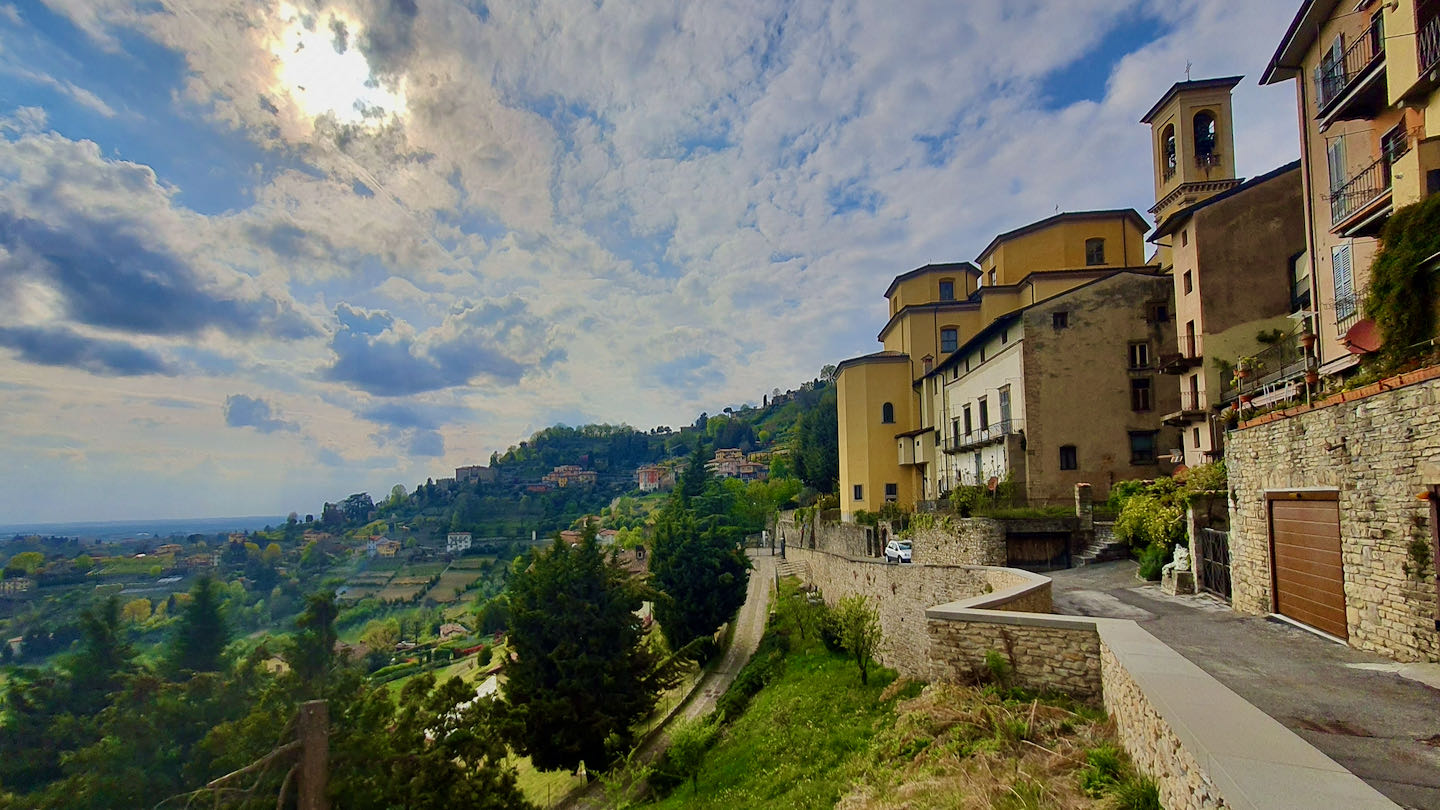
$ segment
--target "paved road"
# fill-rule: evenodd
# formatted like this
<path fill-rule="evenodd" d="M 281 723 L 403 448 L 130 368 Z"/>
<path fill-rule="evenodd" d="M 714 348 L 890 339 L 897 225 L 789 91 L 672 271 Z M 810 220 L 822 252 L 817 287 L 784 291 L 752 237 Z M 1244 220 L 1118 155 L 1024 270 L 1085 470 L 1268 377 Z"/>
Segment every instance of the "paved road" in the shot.
<path fill-rule="evenodd" d="M 764 632 L 778 557 L 771 556 L 766 549 L 758 554 L 752 550 L 749 554 L 754 567 L 750 574 L 746 599 L 738 615 L 730 644 L 719 662 L 706 673 L 688 698 L 667 722 L 666 727 L 679 720 L 701 717 L 710 712 L 758 647 Z M 603 788 L 597 781 L 562 805 L 567 810 L 600 810 L 605 806 Z M 647 763 L 656 759 L 669 745 L 668 733 L 663 729 L 643 745 L 638 755 L 641 761 Z"/>
<path fill-rule="evenodd" d="M 1377 656 L 1340 645 L 1276 619 L 1237 614 L 1223 601 L 1207 595 L 1167 596 L 1155 585 L 1143 585 L 1134 578 L 1135 563 L 1126 561 L 1052 572 L 1055 613 L 1132 619 L 1224 684 L 1400 805 L 1427 810 L 1440 810 L 1440 690 L 1398 674 L 1402 667 Z M 1435 684 L 1436 667 L 1411 667 Z"/>

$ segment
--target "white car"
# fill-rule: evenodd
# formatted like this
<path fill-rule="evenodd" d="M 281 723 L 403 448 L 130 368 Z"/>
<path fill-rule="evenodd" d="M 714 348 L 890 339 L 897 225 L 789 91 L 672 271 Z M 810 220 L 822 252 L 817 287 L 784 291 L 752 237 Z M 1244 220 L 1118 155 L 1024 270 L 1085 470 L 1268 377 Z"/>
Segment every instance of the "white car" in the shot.
<path fill-rule="evenodd" d="M 898 540 L 891 540 L 887 545 L 884 552 L 887 562 L 896 563 L 912 563 L 911 545 L 910 541 Z"/>

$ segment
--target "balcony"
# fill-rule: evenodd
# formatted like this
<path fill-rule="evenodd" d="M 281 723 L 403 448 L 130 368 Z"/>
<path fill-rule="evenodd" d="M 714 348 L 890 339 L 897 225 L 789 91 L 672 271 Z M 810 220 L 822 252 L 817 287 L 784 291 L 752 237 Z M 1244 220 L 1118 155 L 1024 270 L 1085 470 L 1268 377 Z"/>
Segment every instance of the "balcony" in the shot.
<path fill-rule="evenodd" d="M 1377 16 L 1366 29 L 1352 42 L 1339 59 L 1326 59 L 1315 69 L 1314 78 L 1317 117 L 1324 126 L 1338 120 L 1352 120 L 1372 117 L 1388 105 L 1384 66 L 1385 42 L 1382 19 Z"/>
<path fill-rule="evenodd" d="M 1298 334 L 1291 334 L 1251 358 L 1252 366 L 1244 378 L 1230 379 L 1228 374 L 1221 374 L 1221 402 L 1228 403 L 1242 396 L 1257 397 L 1285 387 L 1303 377 L 1309 368 L 1311 359 L 1301 343 Z"/>
<path fill-rule="evenodd" d="M 1004 420 L 986 427 L 966 433 L 947 436 L 944 442 L 944 452 L 949 453 L 966 452 L 987 445 L 1003 441 L 1007 436 L 1023 434 L 1023 422 L 1016 420 Z"/>
<path fill-rule="evenodd" d="M 1430 71 L 1440 66 L 1440 13 L 1436 13 L 1427 20 L 1421 22 L 1417 36 L 1418 44 L 1419 73 L 1422 78 Z"/>
<path fill-rule="evenodd" d="M 1357 235 L 1367 227 L 1389 213 L 1392 188 L 1392 159 L 1398 156 L 1387 153 L 1350 178 L 1343 185 L 1331 191 L 1330 200 L 1332 216 L 1332 230 L 1347 236 Z"/>
<path fill-rule="evenodd" d="M 1337 334 L 1344 336 L 1355 323 L 1359 321 L 1363 293 L 1357 292 L 1352 292 L 1339 295 L 1335 300 L 1335 311 Z"/>
<path fill-rule="evenodd" d="M 1197 367 L 1203 363 L 1202 336 L 1186 334 L 1179 338 L 1179 351 L 1174 353 L 1167 353 L 1160 356 L 1159 370 L 1164 374 L 1180 374 L 1189 369 Z"/>
<path fill-rule="evenodd" d="M 1203 420 L 1209 408 L 1202 392 L 1183 389 L 1180 393 L 1180 410 L 1165 415 L 1162 420 L 1165 424 L 1174 425 L 1182 425 Z"/>

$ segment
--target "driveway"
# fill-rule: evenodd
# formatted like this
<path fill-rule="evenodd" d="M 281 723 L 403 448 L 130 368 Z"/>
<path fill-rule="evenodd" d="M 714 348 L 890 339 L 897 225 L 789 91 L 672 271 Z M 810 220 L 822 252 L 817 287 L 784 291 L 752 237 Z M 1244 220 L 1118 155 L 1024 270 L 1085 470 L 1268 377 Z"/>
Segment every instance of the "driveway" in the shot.
<path fill-rule="evenodd" d="M 1277 619 L 1237 614 L 1220 599 L 1207 595 L 1167 596 L 1156 585 L 1137 582 L 1132 560 L 1051 572 L 1055 613 L 1131 619 L 1231 689 L 1405 808 L 1440 809 L 1440 665 L 1405 666 L 1341 645 Z"/>

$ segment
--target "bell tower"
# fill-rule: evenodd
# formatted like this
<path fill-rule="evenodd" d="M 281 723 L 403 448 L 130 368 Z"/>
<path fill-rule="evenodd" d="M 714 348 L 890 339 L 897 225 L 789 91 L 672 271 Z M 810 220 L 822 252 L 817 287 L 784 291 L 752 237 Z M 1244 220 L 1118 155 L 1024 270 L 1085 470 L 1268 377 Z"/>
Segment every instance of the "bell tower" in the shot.
<path fill-rule="evenodd" d="M 1177 211 L 1240 184 L 1236 177 L 1231 92 L 1243 77 L 1233 77 L 1180 82 L 1173 85 L 1142 119 L 1151 129 L 1156 205 L 1150 209 L 1158 226 Z"/>

